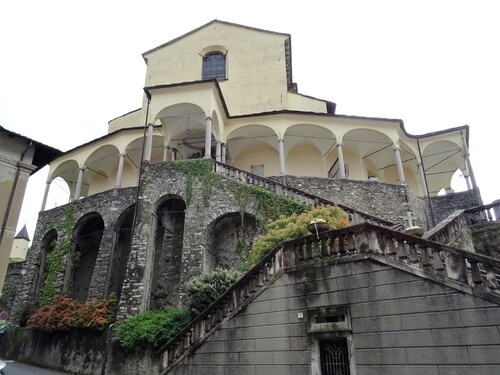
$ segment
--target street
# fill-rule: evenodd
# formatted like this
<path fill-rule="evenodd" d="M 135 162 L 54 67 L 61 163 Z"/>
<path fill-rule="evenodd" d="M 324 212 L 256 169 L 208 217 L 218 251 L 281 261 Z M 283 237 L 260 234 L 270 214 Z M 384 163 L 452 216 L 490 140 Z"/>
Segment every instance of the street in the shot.
<path fill-rule="evenodd" d="M 60 372 L 38 367 L 33 366 L 18 362 L 7 360 L 3 361 L 8 365 L 4 369 L 6 375 L 68 375 L 69 373 Z"/>

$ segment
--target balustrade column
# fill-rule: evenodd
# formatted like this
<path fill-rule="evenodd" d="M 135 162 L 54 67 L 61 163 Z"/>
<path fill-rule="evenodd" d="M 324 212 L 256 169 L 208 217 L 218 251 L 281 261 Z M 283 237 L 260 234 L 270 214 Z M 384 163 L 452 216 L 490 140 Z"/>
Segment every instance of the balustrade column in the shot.
<path fill-rule="evenodd" d="M 152 151 L 153 135 L 154 125 L 150 123 L 147 128 L 146 142 L 145 146 L 144 155 L 143 161 L 149 162 L 151 158 Z"/>
<path fill-rule="evenodd" d="M 346 179 L 344 162 L 343 149 L 343 145 L 342 143 L 338 143 L 337 146 L 338 157 L 339 169 L 339 177 L 342 179 Z"/>
<path fill-rule="evenodd" d="M 397 145 L 394 149 L 396 161 L 397 168 L 399 180 L 400 180 L 400 184 L 405 184 L 405 178 L 403 168 L 403 166 L 400 153 L 400 147 L 398 146 Z"/>
<path fill-rule="evenodd" d="M 83 174 L 85 169 L 84 168 L 80 168 L 79 171 L 76 188 L 75 191 L 73 198 L 73 200 L 78 200 L 80 196 L 82 183 L 83 181 Z"/>
<path fill-rule="evenodd" d="M 124 166 L 125 154 L 120 154 L 119 159 L 117 175 L 116 182 L 116 188 L 121 188 L 122 183 L 123 171 Z"/>
<path fill-rule="evenodd" d="M 209 116 L 206 119 L 206 125 L 205 144 L 205 153 L 204 158 L 209 159 L 211 159 L 211 147 L 212 127 L 212 120 Z"/>
<path fill-rule="evenodd" d="M 286 174 L 285 169 L 285 161 L 284 144 L 284 140 L 283 138 L 279 138 L 278 141 L 279 160 L 280 176 L 284 176 Z"/>
<path fill-rule="evenodd" d="M 46 206 L 48 196 L 50 187 L 51 181 L 47 181 L 46 184 L 45 190 L 43 198 L 41 207 L 41 211 L 44 211 Z"/>

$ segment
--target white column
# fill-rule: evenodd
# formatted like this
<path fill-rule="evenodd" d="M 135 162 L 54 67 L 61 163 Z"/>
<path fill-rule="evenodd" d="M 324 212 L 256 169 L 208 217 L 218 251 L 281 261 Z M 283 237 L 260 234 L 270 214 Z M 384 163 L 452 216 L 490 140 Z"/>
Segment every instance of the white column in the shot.
<path fill-rule="evenodd" d="M 222 153 L 221 158 L 221 162 L 225 164 L 226 164 L 226 144 L 224 143 L 222 144 L 221 155 Z"/>
<path fill-rule="evenodd" d="M 166 162 L 168 159 L 168 147 L 169 146 L 165 145 L 163 147 L 163 162 Z"/>
<path fill-rule="evenodd" d="M 204 158 L 209 159 L 211 159 L 211 146 L 212 126 L 212 120 L 209 116 L 206 119 L 206 125 L 205 144 L 205 153 Z"/>
<path fill-rule="evenodd" d="M 221 143 L 220 141 L 216 141 L 216 160 L 217 162 L 221 162 Z"/>
<path fill-rule="evenodd" d="M 45 190 L 42 202 L 41 211 L 44 211 L 46 206 L 48 196 L 50 187 L 51 181 L 47 181 L 46 184 Z"/>
<path fill-rule="evenodd" d="M 338 143 L 337 146 L 338 155 L 339 171 L 339 175 L 341 179 L 345 179 L 346 178 L 345 173 L 345 167 L 343 153 L 343 147 L 342 143 Z"/>
<path fill-rule="evenodd" d="M 80 196 L 83 179 L 84 168 L 80 168 L 79 171 L 77 183 L 73 198 L 73 200 L 78 200 Z"/>
<path fill-rule="evenodd" d="M 400 152 L 400 147 L 398 146 L 397 145 L 394 149 L 396 161 L 397 168 L 399 180 L 400 180 L 400 184 L 405 184 L 405 179 L 402 162 Z"/>
<path fill-rule="evenodd" d="M 279 152 L 279 164 L 280 176 L 284 176 L 286 174 L 285 169 L 285 161 L 284 144 L 284 140 L 283 138 L 279 138 L 278 140 Z"/>
<path fill-rule="evenodd" d="M 116 180 L 116 188 L 121 188 L 122 183 L 123 171 L 124 166 L 125 154 L 120 154 L 119 157 L 118 168 Z"/>
<path fill-rule="evenodd" d="M 470 181 L 470 177 L 468 172 L 466 168 L 465 170 L 462 171 L 463 175 L 464 176 L 467 188 L 467 190 L 471 190 L 472 189 Z"/>
<path fill-rule="evenodd" d="M 477 188 L 477 184 L 475 178 L 472 168 L 472 167 L 468 153 L 468 151 L 466 151 L 466 153 L 464 156 L 468 173 L 472 184 L 472 188 L 475 189 Z"/>
<path fill-rule="evenodd" d="M 144 153 L 144 157 L 143 161 L 147 161 L 149 162 L 151 158 L 152 149 L 153 135 L 153 133 L 154 127 L 152 123 L 148 124 L 146 140 L 145 148 Z"/>
<path fill-rule="evenodd" d="M 177 149 L 173 148 L 171 150 L 171 160 L 174 161 L 176 160 L 176 150 Z"/>
<path fill-rule="evenodd" d="M 424 196 L 428 196 L 428 193 L 426 181 L 425 177 L 422 163 L 419 163 L 418 166 L 418 170 L 420 175 L 422 187 L 423 187 Z"/>

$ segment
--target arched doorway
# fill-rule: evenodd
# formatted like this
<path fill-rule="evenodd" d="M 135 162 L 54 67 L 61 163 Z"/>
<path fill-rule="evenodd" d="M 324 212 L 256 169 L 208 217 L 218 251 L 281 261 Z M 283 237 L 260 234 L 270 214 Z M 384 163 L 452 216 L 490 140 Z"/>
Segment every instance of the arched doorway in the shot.
<path fill-rule="evenodd" d="M 55 248 L 57 240 L 57 231 L 54 229 L 52 229 L 47 232 L 43 238 L 42 243 L 40 249 L 39 268 L 37 278 L 35 282 L 35 300 L 39 299 L 47 276 L 47 272 L 46 265 L 52 251 Z"/>

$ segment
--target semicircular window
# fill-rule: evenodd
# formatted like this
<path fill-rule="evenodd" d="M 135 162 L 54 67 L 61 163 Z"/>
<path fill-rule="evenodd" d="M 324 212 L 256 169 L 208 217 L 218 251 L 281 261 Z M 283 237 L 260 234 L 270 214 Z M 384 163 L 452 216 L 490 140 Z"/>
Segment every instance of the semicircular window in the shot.
<path fill-rule="evenodd" d="M 225 56 L 222 52 L 214 51 L 206 54 L 203 58 L 203 67 L 202 78 L 203 80 L 214 79 L 226 79 L 226 60 Z"/>

